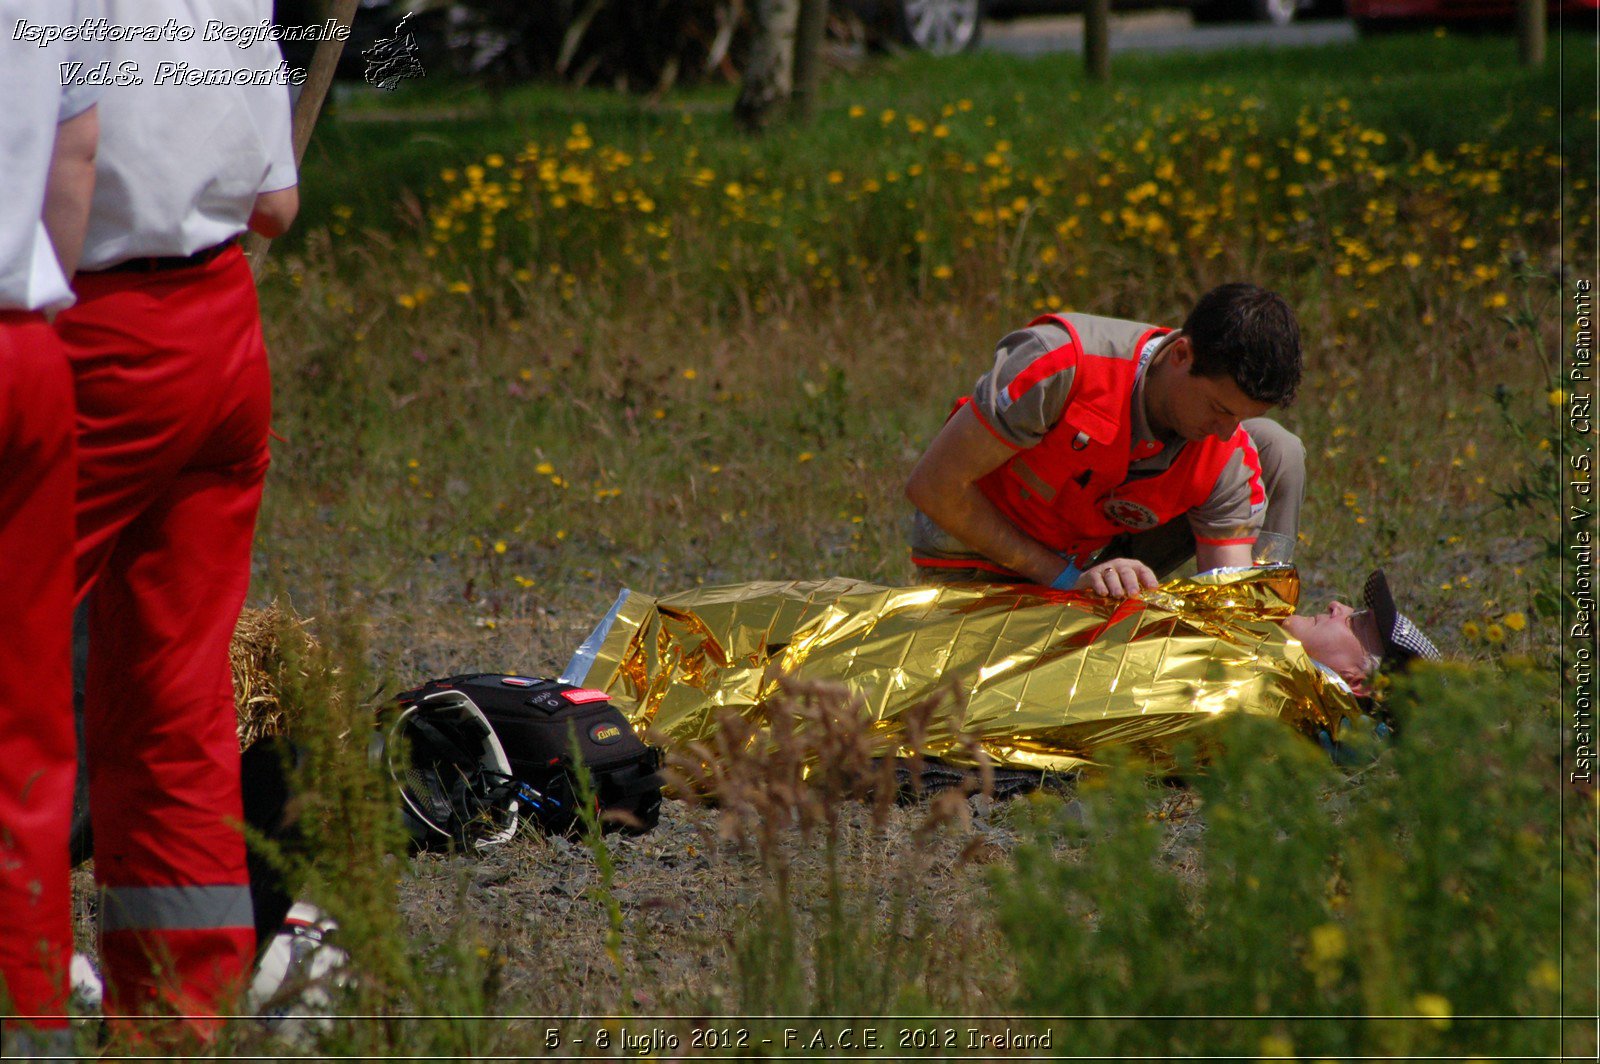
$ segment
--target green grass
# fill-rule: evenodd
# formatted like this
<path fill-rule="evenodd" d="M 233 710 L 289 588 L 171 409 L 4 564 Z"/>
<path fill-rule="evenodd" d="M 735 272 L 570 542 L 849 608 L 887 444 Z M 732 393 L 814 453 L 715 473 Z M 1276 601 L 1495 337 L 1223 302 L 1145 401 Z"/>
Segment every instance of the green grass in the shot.
<path fill-rule="evenodd" d="M 1536 73 L 1516 67 L 1514 38 L 1394 35 L 1313 49 L 1248 49 L 1222 56 L 1215 54 L 1118 55 L 1109 88 L 1086 82 L 1079 58 L 1071 54 L 1025 59 L 987 53 L 943 60 L 908 54 L 833 76 L 824 86 L 817 121 L 805 129 L 780 129 L 762 141 L 739 136 L 731 119 L 729 89 L 701 88 L 655 101 L 601 91 L 576 92 L 553 86 L 521 86 L 492 101 L 470 86 L 424 81 L 406 82 L 393 94 L 357 87 L 318 130 L 306 166 L 304 223 L 285 240 L 296 245 L 312 225 L 329 222 L 334 204 L 357 206 L 364 220 L 388 229 L 409 218 L 394 194 L 403 187 L 418 195 L 436 184 L 438 172 L 492 151 L 513 152 L 528 139 L 565 133 L 572 120 L 583 120 L 603 142 L 643 145 L 664 131 L 676 137 L 685 112 L 706 132 L 701 145 L 713 162 L 747 157 L 761 163 L 853 158 L 858 143 L 850 126 L 837 120 L 850 105 L 929 113 L 956 98 L 969 98 L 1016 141 L 1019 127 L 1037 133 L 1036 151 L 1052 145 L 1089 145 L 1101 125 L 1127 117 L 1126 98 L 1182 99 L 1200 84 L 1227 84 L 1291 107 L 1332 92 L 1350 97 L 1360 119 L 1403 131 L 1418 148 L 1451 149 L 1465 135 L 1498 127 L 1498 139 L 1509 146 L 1553 145 L 1564 134 L 1571 163 L 1583 175 L 1593 170 L 1592 35 L 1572 33 L 1551 37 L 1549 63 Z"/>
<path fill-rule="evenodd" d="M 987 367 L 995 340 L 1048 305 L 1173 322 L 1210 283 L 1245 276 L 1285 291 L 1306 327 L 1307 381 L 1283 419 L 1306 439 L 1312 469 L 1298 561 L 1310 606 L 1355 594 L 1368 567 L 1385 564 L 1410 611 L 1450 653 L 1485 667 L 1439 701 L 1470 722 L 1515 701 L 1540 728 L 1554 726 L 1555 673 L 1505 687 L 1498 672 L 1558 655 L 1550 548 L 1560 531 L 1543 495 L 1501 496 L 1520 481 L 1548 490 L 1560 452 L 1549 394 L 1560 262 L 1593 262 L 1593 37 L 1558 40 L 1567 69 L 1520 70 L 1508 39 L 1399 36 L 1325 49 L 1117 59 L 1110 88 L 1084 84 L 1077 59 L 900 58 L 830 77 L 816 122 L 754 141 L 733 132 L 727 88 L 649 103 L 605 93 L 519 88 L 493 104 L 449 86 L 347 104 L 320 127 L 303 175 L 306 208 L 295 235 L 275 248 L 262 283 L 280 433 L 258 539 L 255 598 L 279 597 L 344 633 L 345 704 L 425 677 L 470 669 L 555 673 L 621 584 L 660 593 L 703 582 L 847 575 L 894 583 L 912 578 L 902 539 L 904 478 L 956 397 Z M 1460 1013 L 1520 978 L 1506 1008 L 1548 1009 L 1548 945 L 1532 908 L 1557 887 L 1530 855 L 1531 889 L 1479 921 L 1482 941 L 1414 936 L 1450 911 L 1450 881 L 1501 892 L 1516 873 L 1514 824 L 1473 805 L 1447 725 L 1386 762 L 1400 782 L 1339 781 L 1285 753 L 1260 773 L 1242 763 L 1199 789 L 1221 809 L 1236 785 L 1272 815 L 1215 827 L 1213 860 L 1266 860 L 1252 893 L 1229 893 L 1224 879 L 1145 877 L 1151 840 L 1134 829 L 1159 801 L 1137 780 L 1113 818 L 1127 838 L 1039 841 L 1086 864 L 1065 881 L 1116 935 L 1104 961 L 1123 975 L 1092 987 L 1017 979 L 1051 957 L 999 936 L 1021 901 L 992 903 L 953 858 L 911 903 L 950 936 L 921 952 L 913 987 L 870 965 L 895 952 L 864 925 L 871 909 L 828 910 L 828 882 L 881 885 L 894 846 L 859 825 L 845 836 L 850 861 L 782 898 L 796 912 L 761 926 L 807 928 L 866 945 L 865 967 L 823 966 L 830 978 L 865 979 L 914 1011 L 1064 1009 L 1089 989 L 1106 1010 L 1315 1008 L 1394 1013 L 1436 993 Z M 330 824 L 311 879 L 336 898 L 371 974 L 361 1007 L 387 1014 L 415 1010 L 451 957 L 471 969 L 443 1003 L 459 1010 L 524 1014 L 749 1007 L 748 958 L 811 955 L 811 943 L 749 938 L 761 867 L 725 865 L 730 900 L 704 916 L 645 906 L 632 882 L 668 859 L 619 843 L 619 883 L 585 887 L 591 943 L 546 940 L 497 907 L 477 879 L 502 867 L 414 862 L 397 887 L 413 923 L 393 923 L 391 883 L 337 829 L 382 790 L 338 759 L 359 760 L 359 714 L 322 725 L 315 692 L 302 701 L 306 726 L 330 728 L 319 807 Z M 1397 1027 L 1285 1026 L 1152 1029 L 1128 1045 L 1258 1053 L 1269 1035 L 1335 1055 L 1398 1045 L 1461 1052 L 1532 1045 L 1470 1023 Z M 401 1045 L 490 1051 L 508 1036 L 395 1022 L 348 1033 L 343 1050 Z M 1326 988 L 1297 959 L 1327 924 L 1353 943 L 1396 950 L 1400 967 L 1351 946 Z M 531 846 L 504 859 L 507 877 L 570 873 L 583 857 Z M 1555 836 L 1547 795 L 1507 785 L 1543 845 Z M 600 896 L 623 900 L 622 959 L 604 954 Z M 1481 868 L 1435 847 L 1443 829 L 1489 840 Z M 1318 885 L 1332 849 L 1358 915 L 1337 911 Z M 1529 949 L 1481 988 L 1458 981 L 1521 942 Z M 1251 938 L 1288 896 L 1304 901 L 1276 941 Z M 1385 843 L 1399 838 L 1406 868 L 1351 869 Z M 783 984 L 786 1001 L 823 1000 L 809 967 Z M 422 919 L 411 896 L 426 884 L 456 900 Z M 1330 814 L 1329 787 L 1362 810 Z M 1153 964 L 1162 976 L 1142 989 L 1130 974 Z M 594 205 L 554 204 L 589 185 Z M 1039 855 L 1036 887 L 1059 874 Z M 1072 943 L 1091 962 L 1102 938 Z M 1169 944 L 1162 920 L 1192 937 Z"/>

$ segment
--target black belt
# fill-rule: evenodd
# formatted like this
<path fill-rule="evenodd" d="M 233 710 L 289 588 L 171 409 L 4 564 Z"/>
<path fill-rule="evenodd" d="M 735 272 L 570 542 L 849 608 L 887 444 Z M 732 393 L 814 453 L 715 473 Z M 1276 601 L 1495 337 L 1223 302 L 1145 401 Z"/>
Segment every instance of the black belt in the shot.
<path fill-rule="evenodd" d="M 128 272 L 151 273 L 182 269 L 202 265 L 213 260 L 237 244 L 237 237 L 231 237 L 220 243 L 200 250 L 188 256 L 147 256 L 131 258 L 104 268 L 81 272 L 103 274 Z"/>

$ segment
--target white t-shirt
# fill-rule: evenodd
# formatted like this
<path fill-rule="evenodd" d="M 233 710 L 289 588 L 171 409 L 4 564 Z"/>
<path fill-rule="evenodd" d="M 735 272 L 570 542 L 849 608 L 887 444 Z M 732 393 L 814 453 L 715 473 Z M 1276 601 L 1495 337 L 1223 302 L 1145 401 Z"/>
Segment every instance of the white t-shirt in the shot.
<path fill-rule="evenodd" d="M 258 193 L 287 188 L 297 183 L 292 145 L 289 83 L 277 42 L 234 32 L 219 32 L 219 27 L 255 28 L 271 22 L 271 0 L 104 0 L 110 22 L 123 27 L 192 27 L 193 34 L 162 32 L 155 39 L 115 40 L 108 45 L 111 72 L 118 82 L 107 87 L 100 101 L 100 132 L 95 191 L 81 269 L 101 269 L 133 257 L 189 255 L 245 231 Z"/>
<path fill-rule="evenodd" d="M 102 57 L 100 45 L 54 38 L 47 43 L 29 27 L 81 24 L 100 15 L 100 0 L 0 0 L 0 173 L 5 191 L 0 196 L 0 310 L 57 310 L 71 304 L 73 298 L 43 223 L 44 199 L 57 126 L 93 106 L 101 91 L 97 85 L 63 85 L 62 66 L 80 62 L 90 68 Z"/>

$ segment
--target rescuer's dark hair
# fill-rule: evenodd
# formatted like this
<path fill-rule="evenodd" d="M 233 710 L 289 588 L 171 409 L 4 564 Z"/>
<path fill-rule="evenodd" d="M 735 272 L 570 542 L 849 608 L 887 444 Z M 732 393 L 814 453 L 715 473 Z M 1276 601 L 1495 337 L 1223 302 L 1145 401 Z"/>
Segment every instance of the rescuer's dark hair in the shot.
<path fill-rule="evenodd" d="M 1294 312 L 1280 295 L 1249 283 L 1228 283 L 1210 290 L 1197 302 L 1181 328 L 1195 354 L 1192 373 L 1211 378 L 1230 376 L 1246 396 L 1257 401 L 1283 406 L 1293 401 L 1302 370 L 1300 334 Z"/>

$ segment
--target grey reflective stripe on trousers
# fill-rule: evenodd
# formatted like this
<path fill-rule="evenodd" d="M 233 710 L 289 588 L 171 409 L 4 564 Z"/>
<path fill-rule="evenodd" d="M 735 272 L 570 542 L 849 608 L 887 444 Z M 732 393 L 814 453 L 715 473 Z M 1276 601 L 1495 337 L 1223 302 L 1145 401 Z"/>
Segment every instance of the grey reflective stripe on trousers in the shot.
<path fill-rule="evenodd" d="M 243 885 L 212 885 L 206 886 L 120 887 L 102 889 L 100 896 L 99 912 L 102 932 L 130 930 L 191 930 L 254 927 L 253 907 L 248 887 Z"/>
<path fill-rule="evenodd" d="M 78 1060 L 73 1033 L 70 1029 L 26 1030 L 16 1021 L 0 1016 L 0 1057 L 7 1059 L 33 1059 Z"/>

